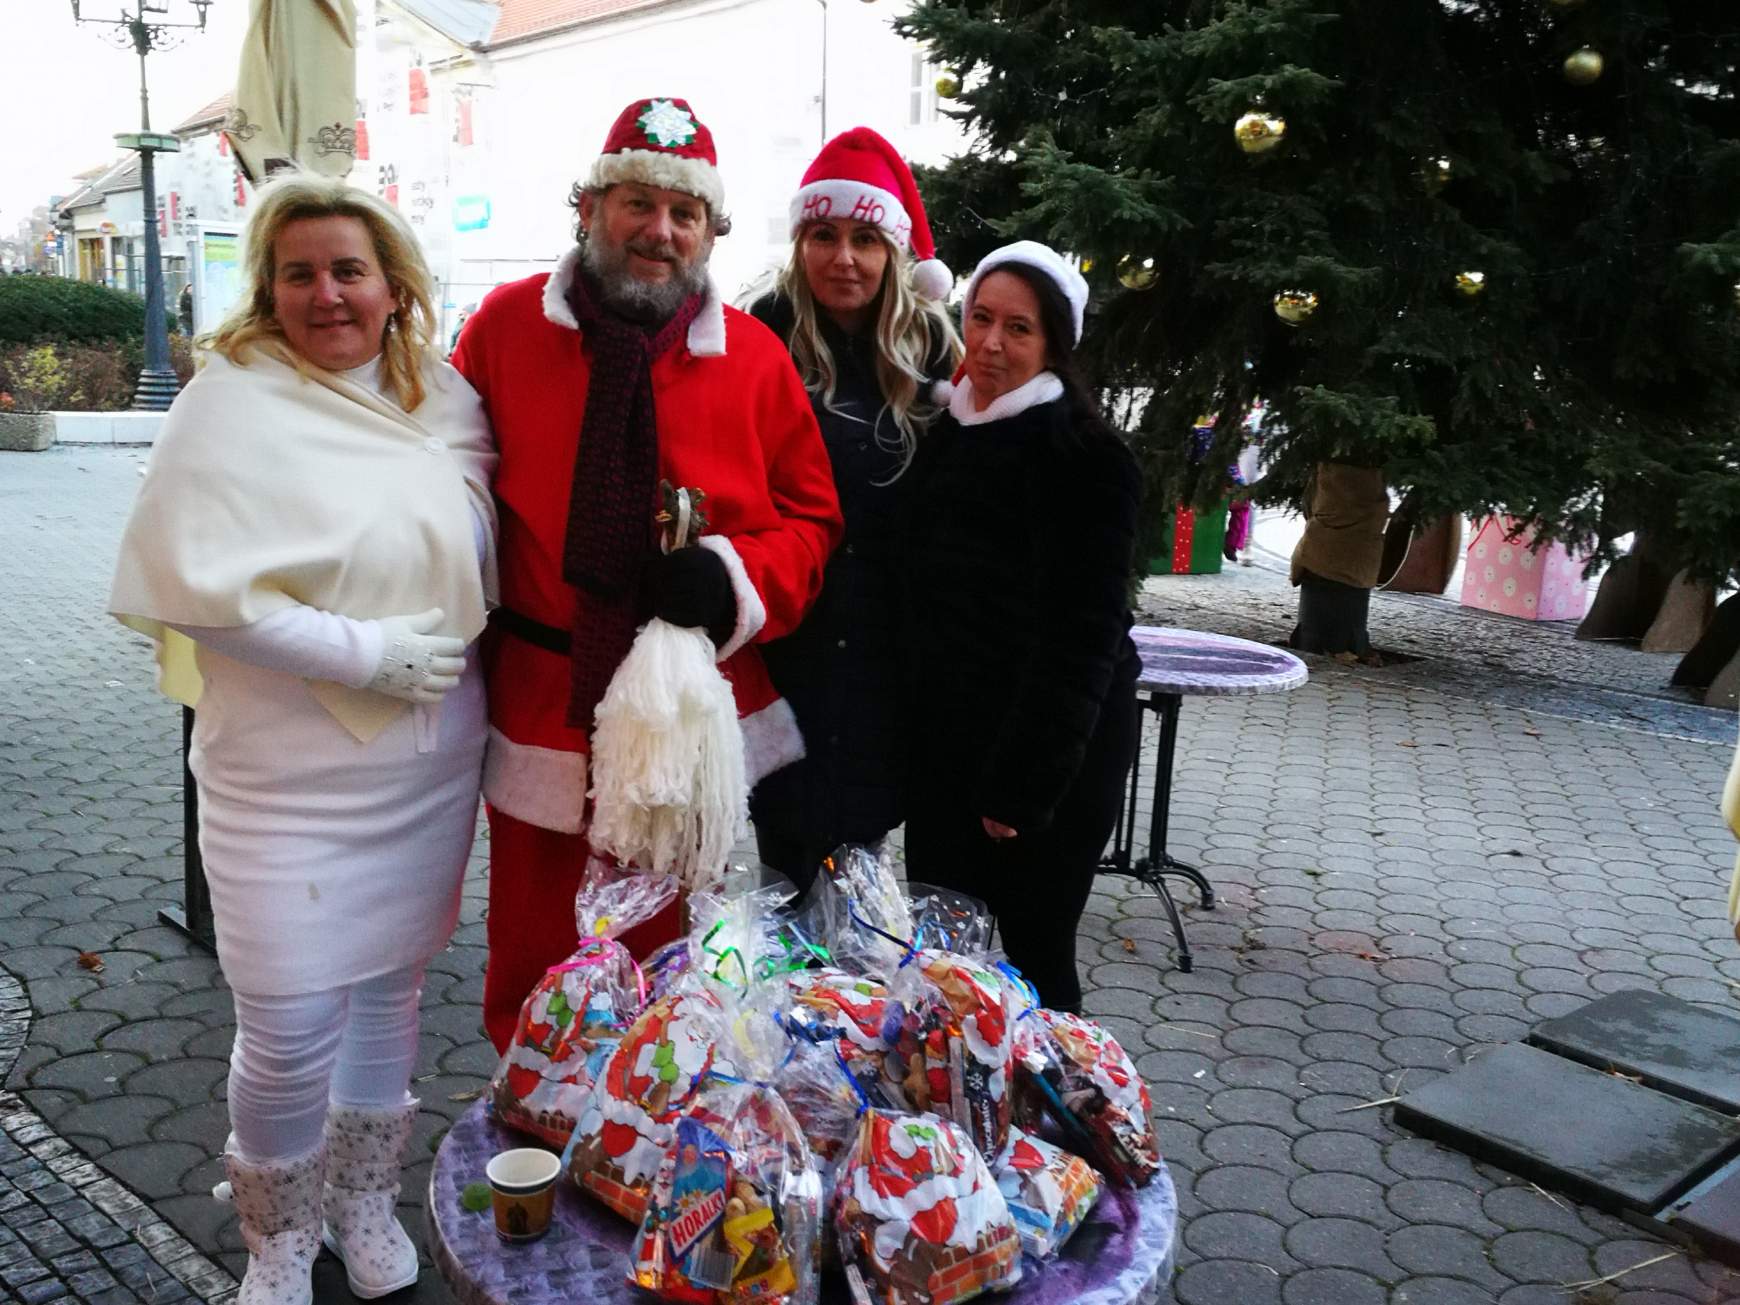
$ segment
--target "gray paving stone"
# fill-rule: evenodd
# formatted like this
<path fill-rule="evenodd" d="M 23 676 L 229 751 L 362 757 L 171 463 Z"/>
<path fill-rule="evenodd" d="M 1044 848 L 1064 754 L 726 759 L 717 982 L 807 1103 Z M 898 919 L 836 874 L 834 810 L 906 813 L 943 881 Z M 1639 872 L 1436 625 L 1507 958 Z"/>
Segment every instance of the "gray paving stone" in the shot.
<path fill-rule="evenodd" d="M 1309 1268 L 1288 1278 L 1283 1290 L 1284 1305 L 1384 1305 L 1388 1294 L 1383 1283 L 1363 1273 L 1339 1268 Z"/>
<path fill-rule="evenodd" d="M 1740 1152 L 1740 1126 L 1723 1116 L 1519 1043 L 1493 1049 L 1450 1077 L 1410 1092 L 1398 1106 L 1398 1119 L 1411 1128 L 1476 1148 L 1479 1156 L 1531 1175 L 1541 1175 L 1584 1198 L 1646 1212 L 1656 1210 L 1727 1156 Z M 1507 1103 L 1533 1100 L 1557 1108 L 1516 1111 Z"/>

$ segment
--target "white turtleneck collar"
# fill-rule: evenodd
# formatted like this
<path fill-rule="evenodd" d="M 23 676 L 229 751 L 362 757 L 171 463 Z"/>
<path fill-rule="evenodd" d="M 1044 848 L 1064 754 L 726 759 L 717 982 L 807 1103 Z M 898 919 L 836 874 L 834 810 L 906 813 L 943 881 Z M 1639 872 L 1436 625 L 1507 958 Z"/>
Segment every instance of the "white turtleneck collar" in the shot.
<path fill-rule="evenodd" d="M 353 383 L 378 394 L 384 393 L 385 388 L 384 380 L 381 373 L 384 356 L 383 352 L 361 365 L 336 373 Z"/>
<path fill-rule="evenodd" d="M 1056 400 L 1064 394 L 1063 382 L 1053 373 L 1044 369 L 1023 385 L 996 398 L 982 411 L 976 411 L 973 399 L 974 392 L 970 378 L 963 376 L 953 387 L 948 404 L 950 413 L 962 427 L 984 424 L 1012 417 L 1031 407 Z"/>

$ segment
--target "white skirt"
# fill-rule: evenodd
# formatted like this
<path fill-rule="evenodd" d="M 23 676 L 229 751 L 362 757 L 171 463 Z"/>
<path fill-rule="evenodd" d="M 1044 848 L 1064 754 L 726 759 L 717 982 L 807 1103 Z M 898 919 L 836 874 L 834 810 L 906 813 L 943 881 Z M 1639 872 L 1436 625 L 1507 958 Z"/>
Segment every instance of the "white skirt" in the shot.
<path fill-rule="evenodd" d="M 199 841 L 212 902 L 220 964 L 232 989 L 253 995 L 290 995 L 334 989 L 428 960 L 446 944 L 457 920 L 463 876 L 475 834 L 487 719 L 483 678 L 472 649 L 460 684 L 436 707 L 411 706 L 367 744 L 360 743 L 319 704 L 299 677 L 238 662 L 202 647 L 198 653 L 204 688 L 196 713 L 189 761 L 199 789 Z"/>

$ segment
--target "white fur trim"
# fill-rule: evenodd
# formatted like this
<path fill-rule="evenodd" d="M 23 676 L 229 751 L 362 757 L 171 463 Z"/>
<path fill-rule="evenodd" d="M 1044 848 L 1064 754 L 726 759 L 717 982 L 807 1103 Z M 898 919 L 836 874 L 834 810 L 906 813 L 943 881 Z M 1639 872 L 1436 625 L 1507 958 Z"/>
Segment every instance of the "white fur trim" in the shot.
<path fill-rule="evenodd" d="M 768 774 L 802 758 L 806 754 L 803 738 L 790 704 L 783 697 L 741 719 L 745 750 L 745 778 L 751 788 Z"/>
<path fill-rule="evenodd" d="M 698 541 L 700 545 L 719 556 L 727 568 L 736 600 L 736 619 L 732 635 L 726 644 L 717 651 L 716 660 L 722 662 L 748 644 L 766 623 L 767 613 L 762 599 L 751 582 L 740 556 L 728 537 L 704 534 Z"/>
<path fill-rule="evenodd" d="M 970 378 L 964 375 L 954 387 L 949 398 L 949 411 L 961 426 L 971 426 L 984 424 L 1012 417 L 1033 406 L 1054 401 L 1064 394 L 1063 382 L 1051 371 L 1042 371 L 1021 386 L 997 397 L 982 411 L 974 410 L 974 390 Z"/>
<path fill-rule="evenodd" d="M 874 185 L 845 179 L 817 180 L 804 186 L 793 196 L 788 208 L 791 235 L 795 238 L 806 221 L 834 219 L 872 223 L 888 234 L 901 249 L 909 249 L 911 242 L 911 219 L 898 196 Z"/>
<path fill-rule="evenodd" d="M 945 408 L 949 406 L 955 385 L 951 379 L 943 379 L 935 382 L 930 391 L 932 403 L 939 407 Z"/>
<path fill-rule="evenodd" d="M 723 187 L 717 168 L 704 160 L 649 150 L 626 150 L 599 157 L 593 164 L 588 180 L 588 186 L 605 187 L 626 182 L 634 182 L 693 195 L 707 203 L 714 218 L 722 212 L 724 203 Z"/>
<path fill-rule="evenodd" d="M 930 258 L 917 263 L 913 272 L 913 283 L 915 291 L 923 298 L 939 302 L 944 300 L 954 285 L 954 274 L 940 259 Z"/>
<path fill-rule="evenodd" d="M 687 334 L 687 345 L 691 354 L 698 356 L 724 356 L 726 352 L 726 336 L 723 301 L 716 284 L 709 278 L 703 303 Z M 578 325 L 568 301 L 568 293 L 581 260 L 581 248 L 577 245 L 562 256 L 547 281 L 543 290 L 542 309 L 547 321 L 577 331 Z"/>
<path fill-rule="evenodd" d="M 691 354 L 698 357 L 724 356 L 726 352 L 726 334 L 723 301 L 716 284 L 709 278 L 708 286 L 702 306 L 688 329 L 687 346 Z"/>
<path fill-rule="evenodd" d="M 484 798 L 494 807 L 524 822 L 561 833 L 584 832 L 588 778 L 588 758 L 585 754 L 518 743 L 491 727 L 486 746 L 483 781 Z"/>
<path fill-rule="evenodd" d="M 568 293 L 581 260 L 581 248 L 577 244 L 562 256 L 546 282 L 543 292 L 542 307 L 545 318 L 557 325 L 578 331 L 578 323 L 568 302 Z"/>

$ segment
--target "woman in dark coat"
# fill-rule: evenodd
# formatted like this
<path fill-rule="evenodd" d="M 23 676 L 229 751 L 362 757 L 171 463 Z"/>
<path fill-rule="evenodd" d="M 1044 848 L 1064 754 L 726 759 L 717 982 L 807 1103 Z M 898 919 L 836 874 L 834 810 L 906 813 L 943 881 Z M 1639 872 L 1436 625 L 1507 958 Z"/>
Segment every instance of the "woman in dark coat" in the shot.
<path fill-rule="evenodd" d="M 750 804 L 762 860 L 807 889 L 822 859 L 843 843 L 878 844 L 902 819 L 904 740 L 901 730 L 896 532 L 902 478 L 924 425 L 936 415 L 931 392 L 952 369 L 961 349 L 952 324 L 935 302 L 951 282 L 935 259 L 921 203 L 905 163 L 887 142 L 867 128 L 857 128 L 831 140 L 808 170 L 791 205 L 793 252 L 771 289 L 748 308 L 787 343 L 809 393 L 831 459 L 846 535 L 828 563 L 821 595 L 798 630 L 762 649 L 774 683 L 793 708 L 806 743 L 806 758 L 763 779 Z"/>
<path fill-rule="evenodd" d="M 910 877 L 978 896 L 993 908 L 1004 949 L 1053 1009 L 1080 1010 L 1081 991 L 1075 965 L 1075 933 L 1118 811 L 1122 783 L 1137 748 L 1136 673 L 1128 597 L 1140 489 L 1133 456 L 1102 420 L 1077 374 L 1073 357 L 1088 289 L 1078 273 L 1044 245 L 1024 241 L 987 255 L 969 283 L 964 308 L 965 364 L 944 416 L 928 432 L 911 469 L 902 523 L 908 630 L 903 647 L 909 690 L 913 770 L 904 840 Z"/>

